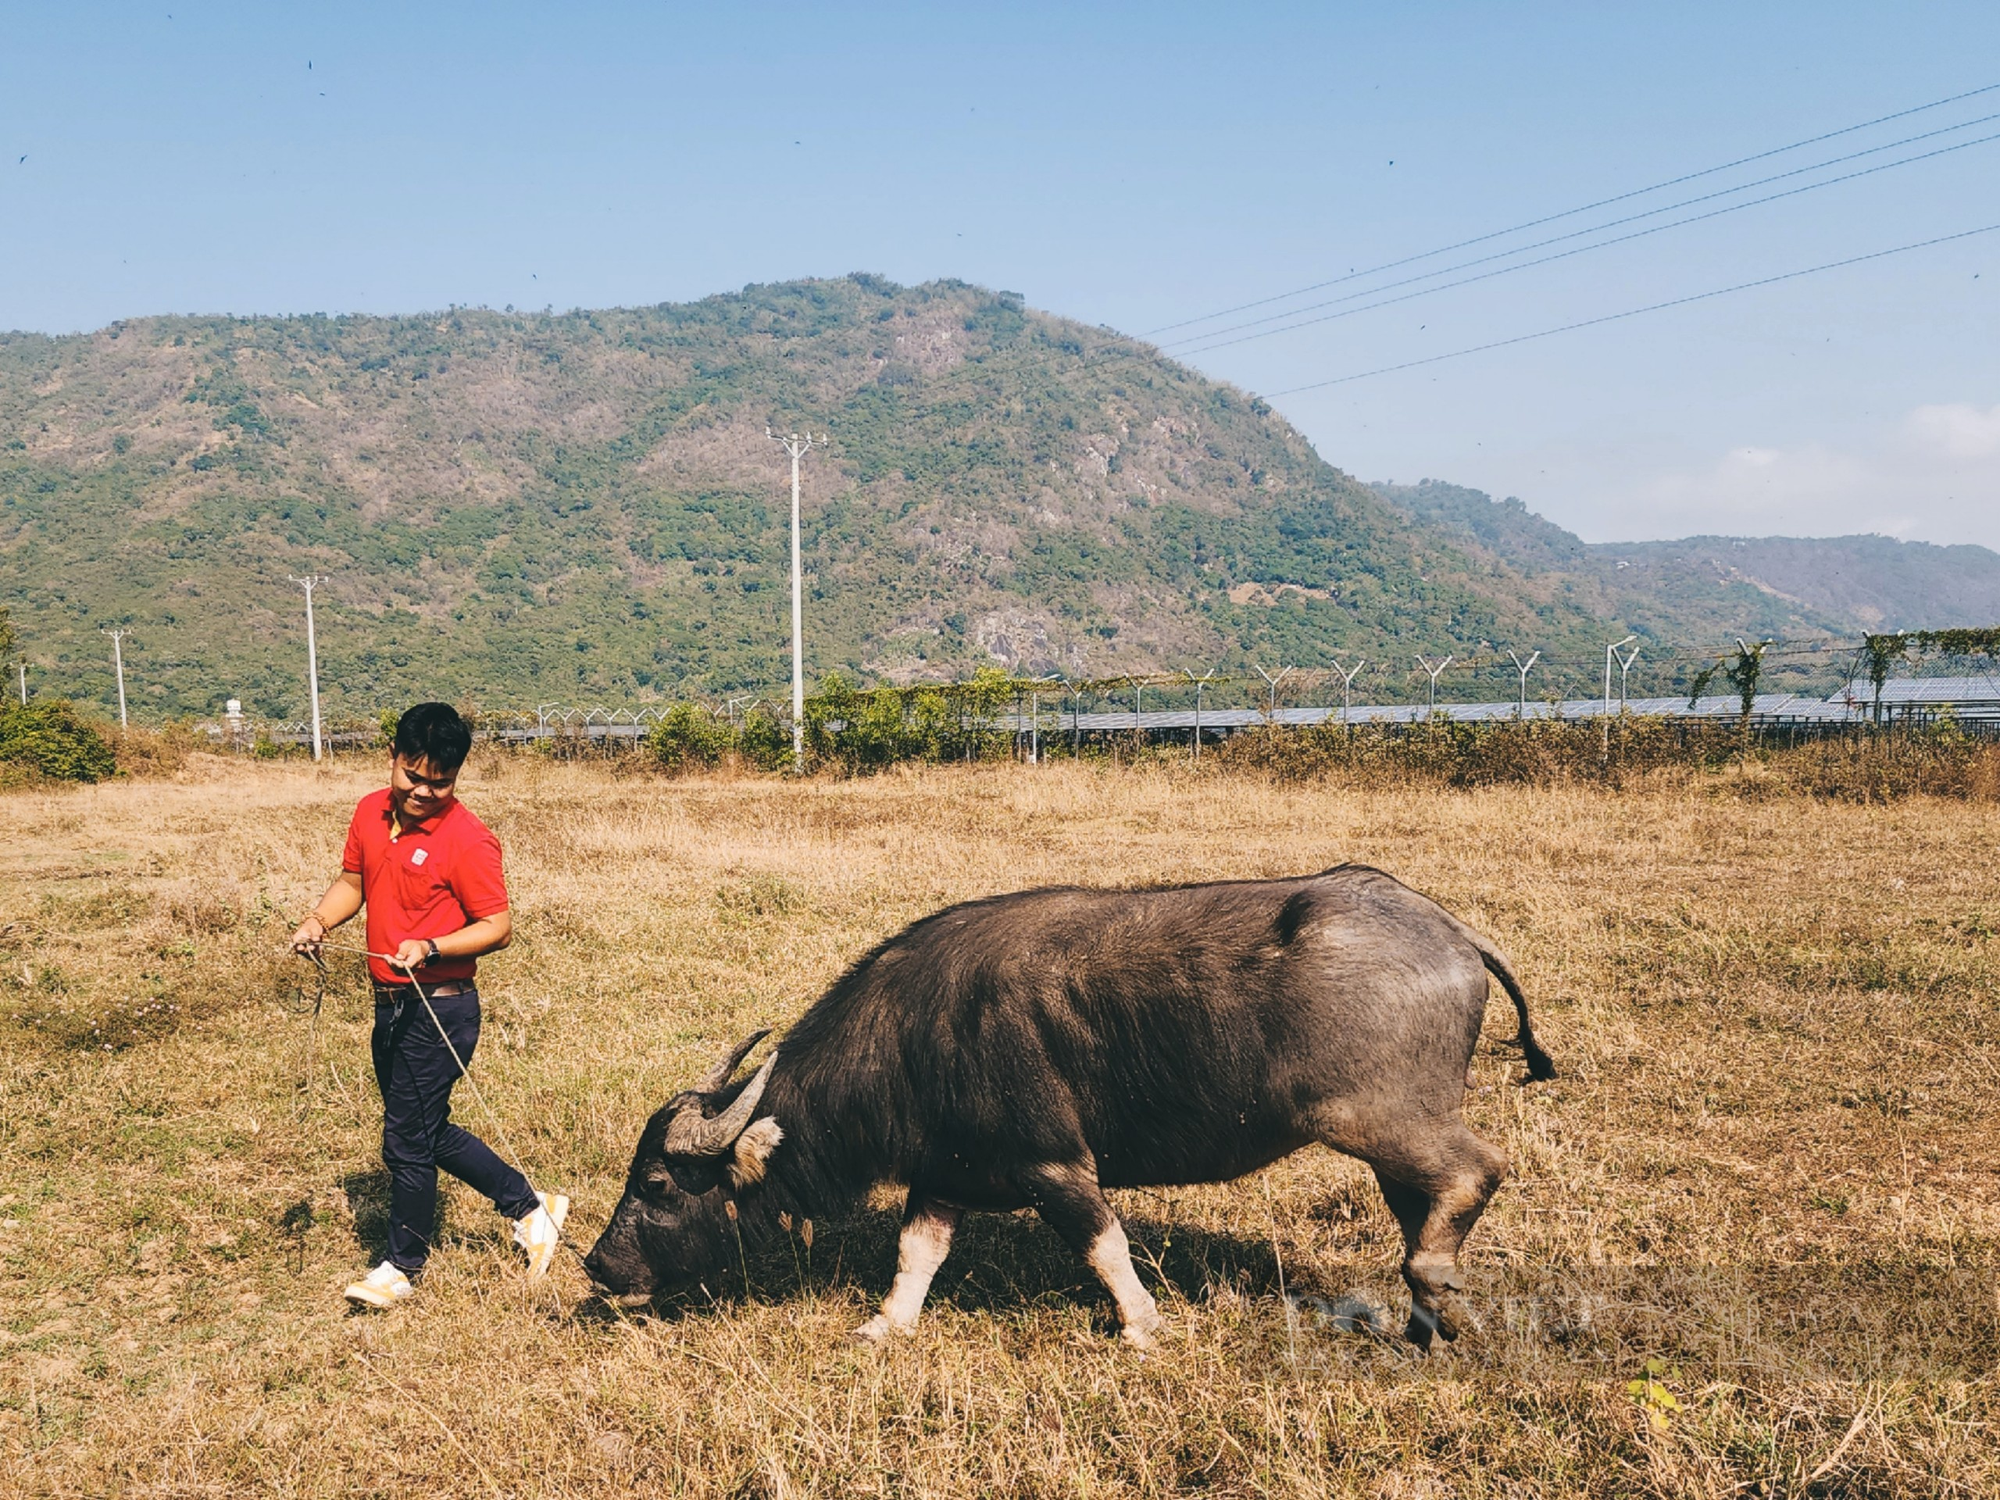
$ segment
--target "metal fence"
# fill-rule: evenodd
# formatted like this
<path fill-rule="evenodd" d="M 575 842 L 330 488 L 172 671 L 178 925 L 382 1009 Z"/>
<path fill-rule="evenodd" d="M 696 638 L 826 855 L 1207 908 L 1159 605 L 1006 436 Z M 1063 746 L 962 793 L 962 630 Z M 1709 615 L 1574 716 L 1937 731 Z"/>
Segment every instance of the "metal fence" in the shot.
<path fill-rule="evenodd" d="M 1537 721 L 1596 722 L 1608 717 L 1737 722 L 1744 714 L 1738 695 L 1604 700 L 1600 698 L 1424 704 L 1370 704 L 1261 708 L 1085 709 L 1085 702 L 1103 695 L 1080 690 L 1051 696 L 1030 711 L 1024 693 L 1012 709 L 986 715 L 960 715 L 961 725 L 1028 742 L 1040 740 L 1100 743 L 1116 737 L 1151 742 L 1217 740 L 1251 729 L 1276 726 L 1298 728 L 1338 723 L 1409 729 L 1431 725 Z M 2000 678 L 1974 676 L 1897 679 L 1885 683 L 1879 703 L 1865 685 L 1828 698 L 1786 693 L 1757 694 L 1749 707 L 1748 726 L 1761 736 L 1797 739 L 1849 732 L 1874 724 L 1920 727 L 1951 720 L 1973 734 L 2000 735 Z M 611 753 L 638 744 L 676 705 L 661 702 L 638 707 L 547 703 L 534 710 L 474 715 L 475 738 L 491 743 L 517 745 L 570 742 Z M 310 725 L 306 722 L 229 720 L 195 726 L 222 746 L 243 752 L 311 745 Z M 381 743 L 378 723 L 333 725 L 322 737 L 330 748 L 360 749 Z M 708 710 L 734 723 L 740 698 Z M 833 719 L 825 726 L 837 735 L 846 725 Z"/>

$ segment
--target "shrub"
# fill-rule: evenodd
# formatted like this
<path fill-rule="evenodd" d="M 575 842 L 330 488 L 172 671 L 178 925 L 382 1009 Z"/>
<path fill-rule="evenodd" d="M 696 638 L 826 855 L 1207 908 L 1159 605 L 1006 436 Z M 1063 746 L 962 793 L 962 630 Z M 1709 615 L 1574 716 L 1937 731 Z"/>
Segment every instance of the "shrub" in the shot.
<path fill-rule="evenodd" d="M 677 771 L 693 770 L 716 765 L 735 747 L 735 736 L 730 725 L 705 707 L 691 703 L 679 703 L 670 708 L 647 736 L 646 744 L 664 768 Z"/>
<path fill-rule="evenodd" d="M 48 779 L 93 783 L 117 773 L 115 753 L 99 730 L 81 717 L 69 701 L 59 700 L 40 700 L 27 705 L 0 709 L 0 762 L 29 769 Z"/>
<path fill-rule="evenodd" d="M 837 755 L 836 737 L 859 719 L 864 703 L 863 697 L 838 673 L 830 673 L 823 681 L 820 693 L 806 698 L 804 734 L 806 745 L 817 761 Z"/>
<path fill-rule="evenodd" d="M 820 693 L 806 701 L 807 741 L 817 764 L 841 767 L 850 774 L 879 769 L 903 761 L 978 760 L 1005 753 L 1011 737 L 994 724 L 1015 696 L 1015 683 L 998 669 L 982 668 L 969 682 L 924 685 L 902 690 L 886 685 L 859 692 L 836 673 L 828 676 Z"/>
<path fill-rule="evenodd" d="M 773 715 L 757 707 L 751 710 L 745 717 L 738 743 L 739 750 L 749 762 L 760 770 L 771 771 L 784 769 L 790 765 L 793 753 L 790 737 L 784 725 Z"/>
<path fill-rule="evenodd" d="M 119 775 L 145 777 L 169 776 L 181 769 L 190 754 L 206 746 L 186 722 L 172 722 L 158 728 L 134 727 L 117 731 L 110 736 Z"/>

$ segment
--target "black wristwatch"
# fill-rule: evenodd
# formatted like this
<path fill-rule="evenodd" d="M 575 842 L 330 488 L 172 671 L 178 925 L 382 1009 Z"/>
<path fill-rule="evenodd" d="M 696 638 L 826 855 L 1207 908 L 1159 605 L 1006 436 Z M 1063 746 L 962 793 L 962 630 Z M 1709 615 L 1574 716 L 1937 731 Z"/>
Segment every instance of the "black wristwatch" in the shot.
<path fill-rule="evenodd" d="M 440 957 L 440 951 L 436 939 L 427 939 L 429 951 L 427 956 L 423 961 L 426 965 Z"/>

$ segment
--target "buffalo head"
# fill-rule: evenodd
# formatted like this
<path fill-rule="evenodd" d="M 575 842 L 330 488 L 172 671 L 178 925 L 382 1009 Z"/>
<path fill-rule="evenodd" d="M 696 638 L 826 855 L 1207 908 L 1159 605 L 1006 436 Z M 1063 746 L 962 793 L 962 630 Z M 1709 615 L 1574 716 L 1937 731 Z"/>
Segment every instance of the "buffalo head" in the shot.
<path fill-rule="evenodd" d="M 732 1091 L 729 1083 L 741 1061 L 770 1032 L 762 1029 L 733 1049 L 694 1090 L 681 1092 L 655 1113 L 643 1129 L 620 1204 L 584 1263 L 594 1281 L 608 1296 L 643 1297 L 691 1286 L 725 1265 L 736 1247 L 727 1205 L 734 1190 L 762 1179 L 765 1163 L 784 1135 L 775 1118 L 753 1119 L 777 1058 L 775 1050 L 747 1083 Z"/>

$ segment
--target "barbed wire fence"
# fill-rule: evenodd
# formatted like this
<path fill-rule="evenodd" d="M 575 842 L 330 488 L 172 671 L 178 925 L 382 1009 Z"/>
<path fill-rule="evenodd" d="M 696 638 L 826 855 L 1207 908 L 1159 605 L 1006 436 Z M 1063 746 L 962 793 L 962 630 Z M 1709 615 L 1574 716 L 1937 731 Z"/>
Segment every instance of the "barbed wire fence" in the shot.
<path fill-rule="evenodd" d="M 1984 698 L 2000 724 L 2000 630 L 1874 634 L 1860 640 L 1768 641 L 1701 650 L 1639 642 L 1630 653 L 1607 647 L 1603 658 L 1485 650 L 1449 653 L 1441 664 L 1414 653 L 1407 668 L 1388 656 L 1315 666 L 1277 660 L 1250 662 L 1235 670 L 1160 670 L 1086 677 L 984 668 L 961 680 L 854 685 L 832 673 L 805 702 L 805 732 L 824 756 L 844 738 L 921 739 L 927 753 L 974 760 L 1009 745 L 1017 758 L 1033 760 L 1122 734 L 1139 743 L 1184 736 L 1190 748 L 1252 727 L 1301 727 L 1328 722 L 1390 726 L 1499 718 L 1718 717 L 1823 728 L 1885 722 L 1884 690 L 1892 666 L 1963 669 L 1970 687 L 1965 699 L 1890 703 L 1886 718 L 1927 721 Z M 627 704 L 548 701 L 529 709 L 462 706 L 483 743 L 539 747 L 557 755 L 610 757 L 638 750 L 674 725 L 700 738 L 709 724 L 734 741 L 759 730 L 790 735 L 791 719 L 782 692 L 741 690 Z M 279 754 L 311 741 L 306 720 L 231 720 L 194 726 L 221 747 L 244 753 Z M 388 717 L 332 719 L 324 737 L 335 750 L 386 749 Z M 1630 688 L 1635 674 L 1695 690 L 1687 696 L 1638 696 Z M 1710 695 L 1706 688 L 1720 675 L 1740 692 Z M 1480 694 L 1450 702 L 1440 682 Z M 1539 697 L 1528 695 L 1531 670 L 1549 685 Z M 1788 677 L 1801 692 L 1764 691 Z M 1559 696 L 1563 681 L 1592 691 Z M 1377 701 L 1354 702 L 1363 686 Z M 1987 727 L 1975 706 L 1973 727 Z"/>

